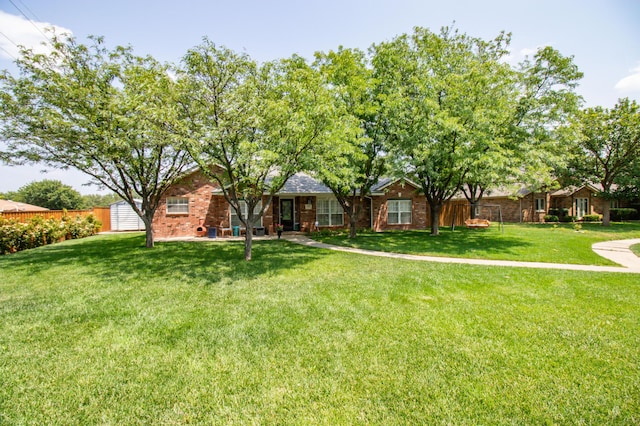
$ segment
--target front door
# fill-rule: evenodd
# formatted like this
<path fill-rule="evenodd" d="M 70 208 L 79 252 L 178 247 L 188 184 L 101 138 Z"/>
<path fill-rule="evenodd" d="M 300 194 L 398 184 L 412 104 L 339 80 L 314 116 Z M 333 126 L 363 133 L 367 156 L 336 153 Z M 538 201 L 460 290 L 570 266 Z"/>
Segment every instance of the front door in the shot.
<path fill-rule="evenodd" d="M 284 231 L 292 231 L 294 228 L 294 205 L 292 199 L 280 199 L 280 216 L 281 224 L 283 225 Z"/>
<path fill-rule="evenodd" d="M 586 198 L 578 198 L 576 199 L 575 200 L 575 216 L 579 219 L 583 217 L 584 215 L 588 214 L 588 199 Z"/>

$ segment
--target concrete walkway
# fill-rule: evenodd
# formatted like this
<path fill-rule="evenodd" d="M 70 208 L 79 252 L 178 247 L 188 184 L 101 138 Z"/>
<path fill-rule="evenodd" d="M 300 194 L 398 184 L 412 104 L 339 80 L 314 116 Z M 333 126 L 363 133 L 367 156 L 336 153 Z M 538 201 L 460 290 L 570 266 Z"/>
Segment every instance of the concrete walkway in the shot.
<path fill-rule="evenodd" d="M 595 253 L 622 266 L 604 266 L 548 263 L 542 262 L 525 262 L 501 260 L 477 259 L 442 257 L 405 254 L 367 250 L 326 244 L 311 239 L 301 233 L 284 233 L 281 238 L 288 241 L 310 247 L 382 257 L 391 258 L 444 263 L 533 268 L 544 269 L 557 269 L 598 272 L 609 272 L 632 273 L 640 274 L 640 258 L 630 250 L 630 246 L 640 243 L 640 239 L 634 239 L 614 241 L 608 241 L 594 244 L 592 248 Z M 204 237 L 179 237 L 173 238 L 156 239 L 157 242 L 170 241 L 217 241 Z M 274 235 L 253 237 L 253 241 L 266 240 L 273 240 L 278 238 Z M 244 241 L 244 236 L 239 237 L 227 237 L 216 240 L 231 241 Z"/>
<path fill-rule="evenodd" d="M 640 238 L 636 239 L 609 241 L 593 244 L 592 248 L 597 254 L 621 265 L 626 268 L 640 272 L 640 257 L 630 250 L 630 247 L 637 244 L 640 244 Z"/>
<path fill-rule="evenodd" d="M 640 259 L 630 250 L 630 246 L 640 243 L 640 239 L 636 239 L 616 241 L 610 241 L 594 244 L 593 249 L 599 255 L 621 265 L 622 266 L 606 266 L 563 264 L 536 262 L 526 262 L 499 260 L 456 258 L 414 255 L 366 250 L 332 245 L 319 242 L 302 235 L 286 235 L 282 237 L 289 241 L 306 246 L 381 257 L 434 262 L 479 265 L 515 267 L 522 267 L 544 269 L 557 269 L 583 271 L 600 272 L 640 273 Z"/>

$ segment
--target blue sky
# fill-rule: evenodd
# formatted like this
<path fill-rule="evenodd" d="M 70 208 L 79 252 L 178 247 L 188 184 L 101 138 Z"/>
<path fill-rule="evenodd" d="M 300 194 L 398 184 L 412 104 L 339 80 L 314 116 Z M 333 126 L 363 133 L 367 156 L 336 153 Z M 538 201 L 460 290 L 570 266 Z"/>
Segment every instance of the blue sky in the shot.
<path fill-rule="evenodd" d="M 0 0 L 0 68 L 16 72 L 12 57 L 18 56 L 14 43 L 32 46 L 45 40 L 37 28 L 54 25 L 71 32 L 82 42 L 91 34 L 104 36 L 109 45 L 132 45 L 138 54 L 149 54 L 163 61 L 178 62 L 187 50 L 196 45 L 206 36 L 216 43 L 249 54 L 259 62 L 289 56 L 295 53 L 311 59 L 314 52 L 335 49 L 340 45 L 365 49 L 371 45 L 411 31 L 414 26 L 427 27 L 435 31 L 452 23 L 461 31 L 474 36 L 493 38 L 502 30 L 512 33 L 512 58 L 515 63 L 540 46 L 551 45 L 567 56 L 574 55 L 574 61 L 585 75 L 578 90 L 588 106 L 612 107 L 620 96 L 640 100 L 640 0 L 509 0 L 460 1 L 398 0 L 251 1 L 212 1 L 30 0 Z M 46 174 L 40 173 L 41 167 L 8 167 L 0 165 L 0 192 L 15 190 L 30 182 L 45 179 L 59 179 L 83 193 L 96 193 L 99 189 L 80 185 L 88 180 L 81 174 L 68 171 L 50 171 Z"/>

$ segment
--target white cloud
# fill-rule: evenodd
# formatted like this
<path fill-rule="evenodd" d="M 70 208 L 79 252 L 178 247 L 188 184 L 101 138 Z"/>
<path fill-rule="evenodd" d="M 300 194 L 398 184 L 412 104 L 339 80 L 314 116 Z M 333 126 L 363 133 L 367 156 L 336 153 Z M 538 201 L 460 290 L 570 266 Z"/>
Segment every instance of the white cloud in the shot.
<path fill-rule="evenodd" d="M 551 44 L 545 44 L 532 48 L 523 48 L 518 51 L 511 50 L 510 53 L 502 60 L 505 62 L 512 65 L 516 65 L 528 58 L 531 59 L 537 53 L 539 49 Z"/>
<path fill-rule="evenodd" d="M 535 48 L 524 48 L 520 50 L 519 55 L 521 57 L 532 56 L 543 46 L 539 46 Z"/>
<path fill-rule="evenodd" d="M 45 22 L 30 21 L 20 16 L 13 15 L 0 11 L 0 44 L 0 58 L 13 59 L 19 57 L 19 46 L 30 48 L 39 53 L 47 53 L 49 49 L 46 44 L 47 40 L 43 34 L 47 34 L 46 28 L 53 28 L 57 34 L 61 34 L 65 33 L 72 34 L 71 30 Z"/>
<path fill-rule="evenodd" d="M 640 91 L 640 66 L 638 66 L 631 70 L 631 75 L 625 77 L 616 83 L 614 87 L 616 90 L 621 91 L 627 92 L 632 91 L 632 92 L 636 91 Z"/>

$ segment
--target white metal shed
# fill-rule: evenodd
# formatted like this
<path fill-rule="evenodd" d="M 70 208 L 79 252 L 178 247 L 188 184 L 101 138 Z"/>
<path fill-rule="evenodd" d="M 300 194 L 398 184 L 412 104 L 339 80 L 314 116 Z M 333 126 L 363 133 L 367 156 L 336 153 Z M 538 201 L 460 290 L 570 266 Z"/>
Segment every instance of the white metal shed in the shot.
<path fill-rule="evenodd" d="M 144 230 L 145 227 L 144 223 L 127 202 L 123 201 L 119 201 L 110 205 L 110 211 L 111 231 L 125 231 Z M 140 209 L 141 205 L 141 200 L 136 200 L 136 204 Z"/>

